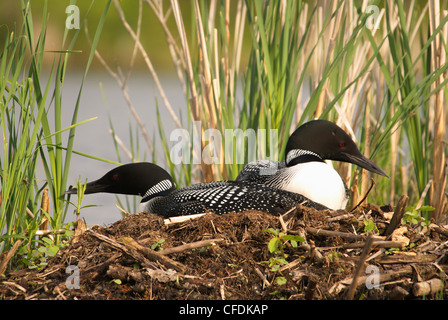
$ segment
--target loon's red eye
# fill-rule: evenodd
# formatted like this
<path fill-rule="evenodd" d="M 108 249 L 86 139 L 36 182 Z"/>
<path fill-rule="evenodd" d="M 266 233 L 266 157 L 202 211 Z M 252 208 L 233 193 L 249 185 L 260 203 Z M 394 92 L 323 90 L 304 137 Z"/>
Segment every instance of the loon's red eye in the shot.
<path fill-rule="evenodd" d="M 113 177 L 113 179 L 114 181 L 118 181 L 119 175 L 118 174 L 114 174 Z"/>
<path fill-rule="evenodd" d="M 345 143 L 344 142 L 340 142 L 339 145 L 340 149 L 341 148 L 345 147 Z"/>

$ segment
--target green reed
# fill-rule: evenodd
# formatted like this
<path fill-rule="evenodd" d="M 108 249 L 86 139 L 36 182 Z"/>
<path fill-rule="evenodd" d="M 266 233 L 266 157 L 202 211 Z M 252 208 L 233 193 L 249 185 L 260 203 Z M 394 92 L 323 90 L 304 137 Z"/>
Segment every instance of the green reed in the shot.
<path fill-rule="evenodd" d="M 35 232 L 44 225 L 44 220 L 48 220 L 50 230 L 60 229 L 64 223 L 68 208 L 68 202 L 64 193 L 68 188 L 68 176 L 76 131 L 76 127 L 90 120 L 77 121 L 83 84 L 91 63 L 108 8 L 108 4 L 98 24 L 93 45 L 80 87 L 77 99 L 72 106 L 72 119 L 69 126 L 64 127 L 62 121 L 62 112 L 68 112 L 67 102 L 62 108 L 62 90 L 69 58 L 72 53 L 79 31 L 65 29 L 61 50 L 57 52 L 46 51 L 46 31 L 48 12 L 48 1 L 43 2 L 41 26 L 36 25 L 33 19 L 30 1 L 22 0 L 21 4 L 23 21 L 21 27 L 11 30 L 2 26 L 7 35 L 1 52 L 0 75 L 0 109 L 2 136 L 0 166 L 1 190 L 0 221 L 0 237 L 1 251 L 9 249 L 17 238 L 31 251 L 36 245 Z M 49 69 L 44 63 L 46 56 L 54 57 Z M 43 190 L 47 189 L 51 205 L 47 206 Z M 37 168 L 43 168 L 44 180 L 37 173 Z M 36 27 L 38 36 L 35 40 Z"/>
<path fill-rule="evenodd" d="M 186 117 L 181 121 L 165 94 L 148 54 L 151 49 L 140 42 L 141 30 L 138 23 L 136 30 L 131 27 L 130 17 L 125 17 L 118 0 L 113 0 L 123 24 L 135 43 L 135 52 L 142 55 L 162 97 L 159 107 L 167 108 L 176 126 L 201 136 L 209 129 L 217 129 L 224 135 L 225 129 L 278 129 L 278 142 L 272 150 L 258 146 L 257 159 L 283 158 L 287 137 L 300 124 L 314 118 L 322 118 L 334 121 L 352 136 L 364 154 L 371 158 L 390 174 L 391 179 L 374 176 L 376 186 L 369 196 L 369 201 L 377 203 L 394 203 L 401 194 L 408 194 L 414 202 L 421 198 L 423 203 L 438 206 L 433 217 L 441 217 L 446 210 L 445 177 L 446 131 L 441 123 L 446 120 L 447 87 L 446 82 L 447 61 L 438 56 L 446 57 L 448 15 L 443 10 L 443 1 L 432 0 L 427 3 L 396 1 L 267 1 L 192 0 L 190 9 L 182 12 L 179 1 L 163 2 L 148 0 L 139 0 L 139 20 L 142 13 L 142 4 L 148 5 L 159 20 L 164 32 L 177 75 L 184 91 L 186 106 Z M 249 161 L 247 140 L 241 148 L 233 147 L 233 161 L 226 163 L 224 152 L 218 153 L 218 163 L 186 163 L 176 166 L 170 159 L 170 142 L 159 117 L 159 132 L 162 142 L 166 165 L 179 185 L 203 181 L 235 178 L 244 163 L 238 163 L 236 150 L 244 153 L 243 162 Z M 370 174 L 351 165 L 334 163 L 338 171 L 353 191 L 352 206 L 366 194 L 370 184 Z M 202 141 L 201 150 L 207 151 L 207 141 Z M 199 129 L 194 123 L 200 123 Z"/>

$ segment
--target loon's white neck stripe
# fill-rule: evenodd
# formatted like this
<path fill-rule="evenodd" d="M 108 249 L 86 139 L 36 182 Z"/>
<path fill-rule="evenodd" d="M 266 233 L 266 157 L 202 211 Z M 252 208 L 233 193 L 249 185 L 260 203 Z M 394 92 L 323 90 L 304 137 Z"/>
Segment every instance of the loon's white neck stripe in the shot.
<path fill-rule="evenodd" d="M 300 156 L 307 155 L 312 155 L 320 159 L 322 159 L 319 155 L 311 151 L 307 150 L 298 149 L 294 149 L 289 151 L 286 157 L 286 163 L 287 165 L 294 159 Z"/>
<path fill-rule="evenodd" d="M 147 191 L 143 197 L 144 198 L 148 197 L 161 192 L 166 191 L 172 188 L 173 187 L 173 183 L 169 180 L 167 179 L 161 181 L 149 189 Z"/>

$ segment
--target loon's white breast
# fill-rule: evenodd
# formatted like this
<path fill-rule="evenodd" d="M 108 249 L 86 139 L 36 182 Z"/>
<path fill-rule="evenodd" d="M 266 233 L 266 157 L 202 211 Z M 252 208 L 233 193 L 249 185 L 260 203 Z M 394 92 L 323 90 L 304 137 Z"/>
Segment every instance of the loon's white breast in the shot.
<path fill-rule="evenodd" d="M 340 209 L 345 209 L 348 199 L 346 187 L 342 179 L 336 171 L 329 165 L 323 162 L 314 161 L 299 164 L 294 166 L 281 169 L 273 178 L 273 182 L 268 184 L 272 186 L 275 184 L 275 180 L 281 179 L 281 189 L 300 194 L 316 202 L 335 210 Z"/>

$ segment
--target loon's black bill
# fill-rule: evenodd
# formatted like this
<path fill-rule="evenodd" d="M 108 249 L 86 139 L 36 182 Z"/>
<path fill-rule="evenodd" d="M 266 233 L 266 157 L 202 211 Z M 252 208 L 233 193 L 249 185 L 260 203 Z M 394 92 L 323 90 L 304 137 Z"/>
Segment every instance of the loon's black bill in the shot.
<path fill-rule="evenodd" d="M 95 180 L 97 181 L 90 182 L 86 184 L 86 188 L 84 192 L 84 194 L 90 194 L 94 193 L 107 192 L 107 190 L 106 190 L 108 186 L 99 182 L 99 180 Z M 65 192 L 65 194 L 77 194 L 78 191 L 76 187 L 71 187 L 70 189 Z"/>
<path fill-rule="evenodd" d="M 66 194 L 77 194 L 77 188 L 73 186 L 71 186 L 68 188 L 70 189 L 63 193 Z"/>
<path fill-rule="evenodd" d="M 348 153 L 344 153 L 344 154 L 348 159 L 349 162 L 357 165 L 371 172 L 379 174 L 386 177 L 390 178 L 387 174 L 372 161 L 366 157 L 361 154 L 357 155 L 353 155 Z"/>

